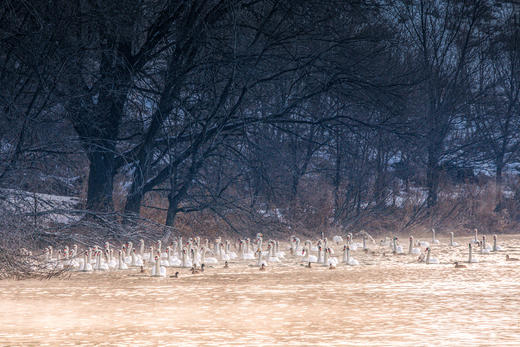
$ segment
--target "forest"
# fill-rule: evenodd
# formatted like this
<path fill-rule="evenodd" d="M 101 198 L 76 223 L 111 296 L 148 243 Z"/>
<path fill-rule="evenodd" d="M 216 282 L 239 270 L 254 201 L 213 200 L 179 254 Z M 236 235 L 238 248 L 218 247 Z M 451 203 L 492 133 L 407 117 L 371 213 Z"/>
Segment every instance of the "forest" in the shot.
<path fill-rule="evenodd" d="M 253 235 L 258 232 L 277 235 L 359 232 L 413 232 L 434 228 L 462 233 L 478 229 L 493 233 L 516 231 L 520 222 L 520 2 L 487 0 L 284 0 L 78 0 L 28 1 L 4 0 L 0 8 L 0 244 L 81 240 L 81 236 L 122 239 L 144 234 L 167 239 L 173 235 L 206 234 Z"/>

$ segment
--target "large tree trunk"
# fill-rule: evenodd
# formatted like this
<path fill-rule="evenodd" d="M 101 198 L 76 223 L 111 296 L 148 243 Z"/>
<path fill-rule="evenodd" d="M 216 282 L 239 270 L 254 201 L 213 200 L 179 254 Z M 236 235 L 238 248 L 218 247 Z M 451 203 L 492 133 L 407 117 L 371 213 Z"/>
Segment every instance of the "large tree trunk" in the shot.
<path fill-rule="evenodd" d="M 90 163 L 89 168 L 88 188 L 86 208 L 90 211 L 109 211 L 113 210 L 113 200 L 112 196 L 113 188 L 113 182 L 115 174 L 114 165 L 114 157 L 112 153 L 102 152 L 94 152 L 89 154 Z"/>

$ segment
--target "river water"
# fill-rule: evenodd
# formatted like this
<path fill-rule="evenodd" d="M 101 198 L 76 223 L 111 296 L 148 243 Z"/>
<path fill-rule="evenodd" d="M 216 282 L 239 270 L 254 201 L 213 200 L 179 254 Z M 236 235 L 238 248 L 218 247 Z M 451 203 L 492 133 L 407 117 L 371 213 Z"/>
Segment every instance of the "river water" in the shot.
<path fill-rule="evenodd" d="M 505 261 L 506 254 L 520 258 L 520 235 L 501 237 L 499 243 L 506 251 L 486 255 L 476 254 L 480 262 L 461 269 L 454 268 L 453 261 L 467 259 L 467 238 L 456 240 L 466 246 L 446 247 L 447 239 L 432 247 L 432 256 L 438 257 L 442 264 L 430 265 L 416 262 L 414 256 L 375 255 L 353 252 L 361 266 L 339 266 L 334 271 L 320 266 L 305 268 L 294 259 L 278 265 L 271 264 L 264 273 L 249 265 L 250 261 L 231 263 L 229 268 L 209 268 L 202 274 L 191 275 L 188 270 L 181 270 L 180 278 L 155 278 L 140 275 L 137 270 L 117 271 L 105 273 L 75 273 L 68 279 L 12 281 L 0 281 L 0 345 L 47 346 L 94 345 L 149 346 L 162 345 L 185 346 L 329 346 L 333 345 L 350 346 L 478 346 L 501 345 L 520 346 L 520 262 Z M 336 256 L 341 259 L 338 246 Z M 178 270 L 168 269 L 169 274 Z"/>

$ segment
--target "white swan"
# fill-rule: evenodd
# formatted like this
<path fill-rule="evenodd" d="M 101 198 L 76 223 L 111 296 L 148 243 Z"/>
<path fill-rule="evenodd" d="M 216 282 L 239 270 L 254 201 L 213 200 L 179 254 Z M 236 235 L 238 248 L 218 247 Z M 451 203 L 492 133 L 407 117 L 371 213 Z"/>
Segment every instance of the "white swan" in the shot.
<path fill-rule="evenodd" d="M 454 233 L 452 232 L 450 232 L 450 246 L 452 247 L 456 247 L 460 245 L 458 243 L 454 241 Z"/>
<path fill-rule="evenodd" d="M 186 268 L 191 268 L 193 265 L 191 259 L 187 256 L 187 252 L 186 248 L 183 248 L 182 253 L 181 267 Z"/>
<path fill-rule="evenodd" d="M 440 241 L 436 239 L 436 233 L 434 228 L 432 228 L 432 244 L 438 244 L 436 245 L 440 244 Z"/>
<path fill-rule="evenodd" d="M 430 243 L 426 241 L 423 241 L 419 240 L 418 242 L 420 247 L 426 247 L 424 248 L 430 247 Z"/>
<path fill-rule="evenodd" d="M 474 244 L 478 244 L 479 243 L 478 236 L 478 230 L 476 227 L 474 230 L 474 240 L 470 241 Z"/>
<path fill-rule="evenodd" d="M 355 266 L 359 265 L 359 262 L 355 259 L 351 257 L 350 256 L 350 249 L 348 245 L 344 245 L 343 250 L 343 257 L 342 262 L 348 264 L 346 265 Z"/>
<path fill-rule="evenodd" d="M 214 265 L 218 264 L 218 260 L 214 257 L 206 257 L 207 248 L 205 247 L 203 247 L 201 257 L 201 263 L 204 264 Z"/>
<path fill-rule="evenodd" d="M 492 251 L 494 252 L 501 251 L 504 249 L 501 246 L 497 245 L 497 236 L 495 233 L 493 236 L 493 247 Z"/>
<path fill-rule="evenodd" d="M 403 246 L 398 245 L 397 242 L 398 238 L 396 237 L 394 237 L 393 240 L 393 249 L 392 249 L 394 254 L 402 254 L 404 253 L 402 247 Z"/>
<path fill-rule="evenodd" d="M 338 262 L 336 258 L 332 256 L 331 248 L 327 248 L 325 251 L 325 260 L 324 262 L 326 266 L 331 266 L 329 265 L 336 266 Z"/>
<path fill-rule="evenodd" d="M 139 267 L 144 265 L 143 261 L 141 257 L 142 256 L 137 255 L 136 250 L 137 249 L 132 249 L 131 260 L 131 266 L 135 267 Z"/>
<path fill-rule="evenodd" d="M 477 259 L 473 257 L 472 252 L 472 243 L 469 243 L 469 248 L 468 263 L 478 263 L 478 260 Z"/>
<path fill-rule="evenodd" d="M 261 249 L 258 249 L 256 253 L 257 253 L 258 257 L 257 266 L 268 266 L 267 261 L 263 260 L 263 255 Z"/>
<path fill-rule="evenodd" d="M 409 249 L 408 253 L 411 254 L 415 255 L 419 255 L 421 252 L 420 248 L 414 247 L 414 240 L 413 236 L 410 236 L 409 239 Z"/>
<path fill-rule="evenodd" d="M 88 260 L 88 251 L 85 251 L 84 255 L 83 266 L 80 271 L 85 272 L 89 272 L 93 271 L 93 267 L 92 266 Z"/>
<path fill-rule="evenodd" d="M 490 246 L 486 244 L 486 237 L 484 234 L 482 237 L 482 242 L 479 243 L 480 247 L 480 253 L 483 254 L 489 254 L 490 252 L 490 247 L 487 246 Z"/>
<path fill-rule="evenodd" d="M 427 250 L 426 261 L 425 259 L 426 264 L 439 264 L 439 260 L 437 258 L 430 256 L 431 250 L 429 246 L 426 250 Z"/>
<path fill-rule="evenodd" d="M 306 263 L 312 262 L 310 263 L 316 263 L 317 261 L 317 257 L 313 255 L 310 255 L 310 252 L 308 247 L 305 247 L 302 251 L 302 261 Z"/>
<path fill-rule="evenodd" d="M 123 261 L 123 254 L 121 250 L 119 250 L 118 263 L 118 269 L 120 270 L 124 270 L 128 269 L 128 268 L 127 264 Z"/>
<path fill-rule="evenodd" d="M 157 255 L 154 260 L 155 260 L 155 263 L 153 267 L 152 268 L 152 276 L 155 277 L 165 277 L 166 275 L 166 267 L 160 265 L 159 257 Z M 161 253 L 159 252 L 158 252 L 159 254 Z"/>
<path fill-rule="evenodd" d="M 96 263 L 95 270 L 100 271 L 108 271 L 109 269 L 109 267 L 107 263 L 102 261 L 101 255 L 101 251 L 97 251 L 96 258 Z"/>

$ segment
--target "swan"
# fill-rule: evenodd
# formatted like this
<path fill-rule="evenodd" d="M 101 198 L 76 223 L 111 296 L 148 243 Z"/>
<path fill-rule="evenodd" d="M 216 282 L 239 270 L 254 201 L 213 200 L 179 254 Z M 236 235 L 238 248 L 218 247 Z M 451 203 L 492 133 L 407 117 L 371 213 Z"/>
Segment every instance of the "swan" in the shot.
<path fill-rule="evenodd" d="M 97 251 L 96 258 L 96 264 L 95 269 L 98 271 L 108 271 L 109 269 L 109 267 L 107 263 L 106 262 L 102 262 L 101 255 L 101 251 Z"/>
<path fill-rule="evenodd" d="M 318 250 L 317 263 L 324 263 L 322 255 L 322 248 L 320 244 L 318 247 Z"/>
<path fill-rule="evenodd" d="M 155 263 L 153 267 L 152 268 L 152 274 L 150 274 L 154 277 L 165 277 L 166 275 L 166 269 L 165 267 L 160 265 L 159 256 L 156 256 L 154 260 L 155 260 Z M 159 250 L 157 254 L 161 254 Z"/>
<path fill-rule="evenodd" d="M 348 245 L 344 245 L 343 250 L 343 259 L 342 261 L 348 265 L 352 266 L 356 266 L 359 265 L 359 262 L 355 259 L 351 257 L 350 256 L 350 248 Z"/>
<path fill-rule="evenodd" d="M 414 239 L 413 236 L 410 236 L 409 239 L 409 252 L 407 253 L 415 255 L 419 255 L 421 252 L 420 248 L 414 247 L 413 248 L 414 243 Z"/>
<path fill-rule="evenodd" d="M 279 250 L 279 243 L 276 239 L 275 244 L 275 254 L 278 258 L 283 259 L 285 258 L 285 252 Z"/>
<path fill-rule="evenodd" d="M 316 263 L 317 261 L 317 257 L 313 255 L 310 255 L 309 249 L 310 248 L 306 247 L 302 250 L 302 261 L 308 263 L 312 263 L 310 262 Z M 306 259 L 305 257 L 306 255 Z"/>
<path fill-rule="evenodd" d="M 118 266 L 118 264 L 114 256 L 113 257 L 114 249 L 112 248 L 110 248 L 106 255 L 107 255 L 108 262 L 109 268 L 114 269 L 116 269 Z"/>
<path fill-rule="evenodd" d="M 424 248 L 430 247 L 430 243 L 426 241 L 424 241 L 418 240 L 418 243 L 420 247 L 426 247 Z"/>
<path fill-rule="evenodd" d="M 343 243 L 343 238 L 341 236 L 337 235 L 336 234 L 333 238 L 333 242 L 335 242 L 338 246 L 341 243 Z"/>
<path fill-rule="evenodd" d="M 183 248 L 182 253 L 182 258 L 181 267 L 186 268 L 191 268 L 193 265 L 191 259 L 187 256 L 187 252 L 186 248 Z"/>
<path fill-rule="evenodd" d="M 274 247 L 271 247 L 272 244 L 270 242 L 268 245 L 267 251 L 268 249 L 268 261 L 270 262 L 274 262 L 278 263 L 280 262 L 279 258 L 275 256 L 274 251 Z"/>
<path fill-rule="evenodd" d="M 479 261 L 475 258 L 473 258 L 472 253 L 472 243 L 467 244 L 469 245 L 469 252 L 468 259 L 468 263 L 476 263 Z"/>
<path fill-rule="evenodd" d="M 181 266 L 181 260 L 175 256 L 173 255 L 175 254 L 174 250 L 170 247 L 168 247 L 167 252 L 167 256 L 168 262 L 170 267 L 174 266 L 177 267 Z"/>
<path fill-rule="evenodd" d="M 450 246 L 455 247 L 459 246 L 458 245 L 458 243 L 454 241 L 454 233 L 452 232 L 450 232 Z"/>
<path fill-rule="evenodd" d="M 136 267 L 144 266 L 144 264 L 142 258 L 136 254 L 136 249 L 134 249 L 132 250 L 131 259 L 131 266 Z"/>
<path fill-rule="evenodd" d="M 495 233 L 493 236 L 493 247 L 492 251 L 494 252 L 501 251 L 504 249 L 501 246 L 497 245 L 497 236 Z"/>
<path fill-rule="evenodd" d="M 487 247 L 486 243 L 486 239 L 485 235 L 483 235 L 482 240 L 483 241 L 479 243 L 480 247 L 480 253 L 483 254 L 488 254 L 490 253 L 490 249 Z"/>
<path fill-rule="evenodd" d="M 380 241 L 380 246 L 383 247 L 390 247 L 392 246 L 391 241 L 389 238 L 385 236 L 385 239 Z"/>
<path fill-rule="evenodd" d="M 426 260 L 426 264 L 439 264 L 439 260 L 437 258 L 433 257 L 430 256 L 431 250 L 429 246 L 426 250 L 427 251 Z"/>
<path fill-rule="evenodd" d="M 231 251 L 231 245 L 229 241 L 227 239 L 226 242 L 225 252 L 228 257 L 228 258 L 232 260 L 237 258 L 237 254 L 235 252 Z M 274 246 L 273 249 L 274 251 Z"/>
<path fill-rule="evenodd" d="M 402 247 L 403 246 L 397 245 L 397 241 L 398 239 L 399 238 L 395 237 L 393 239 L 393 253 L 396 254 L 402 254 L 404 253 Z"/>
<path fill-rule="evenodd" d="M 93 271 L 93 267 L 92 266 L 88 260 L 88 251 L 85 251 L 84 255 L 83 266 L 80 271 L 85 272 L 89 272 Z"/>
<path fill-rule="evenodd" d="M 436 233 L 434 228 L 432 228 L 432 244 L 438 244 L 436 245 L 440 244 L 440 241 L 436 239 Z"/>
<path fill-rule="evenodd" d="M 218 264 L 218 260 L 214 257 L 206 257 L 207 248 L 203 246 L 202 250 L 201 259 L 201 263 L 203 264 L 207 264 L 214 265 Z"/>
<path fill-rule="evenodd" d="M 327 248 L 325 251 L 325 265 L 331 265 L 336 266 L 337 264 L 338 263 L 336 258 L 334 257 L 332 257 L 332 252 L 331 248 Z"/>
<path fill-rule="evenodd" d="M 474 230 L 474 240 L 472 240 L 473 245 L 474 244 L 478 244 L 479 243 L 478 236 L 478 230 L 476 227 Z"/>
<path fill-rule="evenodd" d="M 263 255 L 261 251 L 261 249 L 258 249 L 256 253 L 257 253 L 258 257 L 257 267 L 258 266 L 263 266 L 261 265 L 267 266 L 267 262 L 264 260 L 263 259 Z"/>
<path fill-rule="evenodd" d="M 157 262 L 158 260 L 161 265 L 162 266 L 169 267 L 170 265 L 168 255 L 168 253 L 166 253 L 166 256 L 164 260 L 161 256 L 162 254 L 162 253 L 158 251 L 157 252 L 156 259 L 153 259 Z"/>
<path fill-rule="evenodd" d="M 143 239 L 140 239 L 139 244 L 140 242 L 139 255 L 141 256 L 141 260 L 142 259 L 146 258 L 144 256 L 145 243 Z"/>
<path fill-rule="evenodd" d="M 145 256 L 147 256 L 149 260 L 150 265 L 155 263 L 154 256 L 154 250 L 153 246 L 150 246 L 149 249 L 149 254 L 145 253 Z"/>
<path fill-rule="evenodd" d="M 128 269 L 128 268 L 127 264 L 123 261 L 123 254 L 121 250 L 119 250 L 118 265 L 118 269 L 120 270 L 124 270 Z"/>

